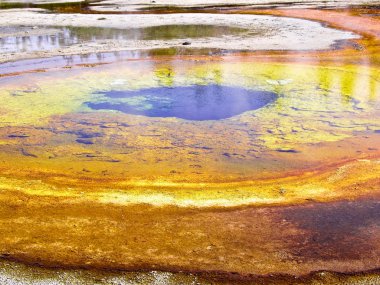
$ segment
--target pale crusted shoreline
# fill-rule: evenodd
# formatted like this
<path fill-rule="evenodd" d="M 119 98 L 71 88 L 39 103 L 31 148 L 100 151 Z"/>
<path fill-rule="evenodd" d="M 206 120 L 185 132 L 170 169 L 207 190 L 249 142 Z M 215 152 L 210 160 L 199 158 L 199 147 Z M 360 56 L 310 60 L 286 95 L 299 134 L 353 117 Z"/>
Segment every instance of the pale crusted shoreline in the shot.
<path fill-rule="evenodd" d="M 59 55 L 68 55 L 127 50 L 146 50 L 160 48 L 182 47 L 185 41 L 189 41 L 191 48 L 238 50 L 322 50 L 330 48 L 336 41 L 354 39 L 360 37 L 352 33 L 325 27 L 319 23 L 311 21 L 291 18 L 255 15 L 202 14 L 176 14 L 154 15 L 150 14 L 140 15 L 106 15 L 72 14 L 45 14 L 32 10 L 0 10 L 0 17 L 5 20 L 0 22 L 0 27 L 34 26 L 47 27 L 38 29 L 41 35 L 49 34 L 52 26 L 57 27 L 71 26 L 76 27 L 111 28 L 120 29 L 135 29 L 158 26 L 171 25 L 208 25 L 237 27 L 247 29 L 247 33 L 217 37 L 191 38 L 176 38 L 165 40 L 123 40 L 107 39 L 83 42 L 46 51 L 21 52 L 17 53 L 1 53 L 0 62 L 5 62 L 31 58 L 49 57 Z"/>
<path fill-rule="evenodd" d="M 312 0 L 303 0 L 295 2 L 290 0 L 272 1 L 274 0 L 213 0 L 207 1 L 207 5 L 203 0 L 192 0 L 188 1 L 176 0 L 155 0 L 151 1 L 143 0 L 133 0 L 129 1 L 123 0 L 106 0 L 97 3 L 94 5 L 90 5 L 90 9 L 94 11 L 121 12 L 119 11 L 135 11 L 147 9 L 151 9 L 168 7 L 173 8 L 191 8 L 213 7 L 217 8 L 218 7 L 249 6 L 255 8 L 293 8 L 291 9 L 300 8 L 318 8 L 322 7 L 326 8 L 345 7 L 352 5 L 362 5 L 364 1 L 360 0 L 343 1 L 341 0 L 330 1 Z M 380 3 L 378 0 L 370 0 L 365 3 L 367 4 L 374 5 Z"/>
<path fill-rule="evenodd" d="M 151 9 L 168 7 L 173 8 L 184 8 L 225 7 L 248 6 L 259 8 L 288 7 L 293 9 L 296 8 L 323 8 L 345 7 L 355 5 L 375 5 L 380 4 L 380 1 L 376 0 L 370 0 L 365 2 L 361 0 L 352 0 L 348 1 L 340 0 L 331 0 L 327 1 L 319 0 L 302 0 L 298 1 L 286 0 L 277 1 L 269 0 L 210 0 L 206 3 L 202 0 L 189 0 L 185 1 L 179 0 L 106 0 L 102 1 L 91 1 L 87 3 L 92 11 L 105 11 L 110 12 L 133 11 L 137 11 L 143 9 Z M 85 3 L 85 1 L 71 0 L 6 0 L 5 3 L 21 3 L 44 4 L 76 3 L 81 2 Z"/>

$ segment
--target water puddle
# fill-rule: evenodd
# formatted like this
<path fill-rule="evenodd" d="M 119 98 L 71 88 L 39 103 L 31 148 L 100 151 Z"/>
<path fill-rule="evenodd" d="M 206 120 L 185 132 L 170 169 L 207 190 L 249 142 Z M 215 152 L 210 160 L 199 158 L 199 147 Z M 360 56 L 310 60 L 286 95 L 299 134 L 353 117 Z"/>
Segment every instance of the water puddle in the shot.
<path fill-rule="evenodd" d="M 236 27 L 211 25 L 163 25 L 154 27 L 122 29 L 106 28 L 70 27 L 0 27 L 0 53 L 34 52 L 37 51 L 49 51 L 76 44 L 94 42 L 100 40 L 128 40 L 132 41 L 149 40 L 161 40 L 215 37 L 219 37 L 227 35 L 237 35 L 247 33 L 247 29 L 240 28 Z M 41 36 L 41 29 L 46 31 Z"/>
<path fill-rule="evenodd" d="M 106 100 L 100 103 L 86 103 L 90 108 L 96 110 L 115 110 L 130 114 L 152 117 L 174 117 L 189 120 L 216 120 L 229 118 L 247 111 L 258 109 L 274 101 L 278 96 L 274 93 L 250 90 L 242 88 L 217 85 L 194 85 L 196 86 L 178 87 L 164 87 L 144 89 L 136 91 L 114 91 L 99 93 L 97 95 L 103 95 Z"/>

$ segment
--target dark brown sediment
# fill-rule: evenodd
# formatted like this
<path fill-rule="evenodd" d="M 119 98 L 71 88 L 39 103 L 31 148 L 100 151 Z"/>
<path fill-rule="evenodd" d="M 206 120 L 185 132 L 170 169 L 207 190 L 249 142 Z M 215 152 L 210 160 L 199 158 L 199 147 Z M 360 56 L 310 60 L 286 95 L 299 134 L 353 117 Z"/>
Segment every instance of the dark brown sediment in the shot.
<path fill-rule="evenodd" d="M 69 198 L 35 197 L 14 192 L 1 194 L 1 225 L 3 238 L 0 244 L 1 253 L 6 258 L 49 267 L 105 269 L 126 270 L 152 270 L 198 272 L 215 272 L 247 276 L 251 275 L 286 274 L 300 276 L 323 270 L 347 273 L 370 270 L 379 267 L 379 234 L 380 204 L 377 197 L 348 201 L 325 203 L 317 203 L 280 207 L 251 207 L 228 209 L 191 209 L 172 207 L 153 207 L 146 205 L 139 205 L 127 207 L 83 201 L 79 202 Z"/>

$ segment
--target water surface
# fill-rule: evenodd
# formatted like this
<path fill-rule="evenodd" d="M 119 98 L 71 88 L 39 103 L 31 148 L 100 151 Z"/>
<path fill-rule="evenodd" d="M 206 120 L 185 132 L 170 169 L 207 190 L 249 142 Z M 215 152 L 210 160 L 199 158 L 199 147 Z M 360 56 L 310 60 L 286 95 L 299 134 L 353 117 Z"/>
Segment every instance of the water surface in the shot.
<path fill-rule="evenodd" d="M 152 117 L 175 117 L 190 120 L 216 120 L 228 118 L 235 116 L 247 111 L 258 109 L 274 101 L 278 97 L 275 93 L 251 90 L 243 88 L 218 85 L 198 85 L 181 87 L 163 87 L 143 89 L 136 91 L 111 91 L 98 94 L 104 96 L 107 101 L 98 103 L 86 103 L 89 107 L 95 110 L 115 110 L 130 114 Z"/>
<path fill-rule="evenodd" d="M 241 28 L 228 26 L 200 25 L 164 25 L 155 27 L 121 29 L 109 28 L 81 27 L 4 27 L 0 27 L 0 53 L 30 52 L 37 51 L 49 51 L 76 44 L 94 42 L 100 40 L 157 40 L 184 39 L 211 37 L 220 37 L 226 35 L 236 35 L 246 33 L 248 30 Z M 35 34 L 39 29 L 49 29 L 46 35 Z"/>
<path fill-rule="evenodd" d="M 67 57 L 66 67 L 0 77 L 2 106 L 0 112 L 0 158 L 1 162 L 0 193 L 0 256 L 35 264 L 75 268 L 98 268 L 152 271 L 145 274 L 39 269 L 7 262 L 1 262 L 0 282 L 73 283 L 128 284 L 132 282 L 180 284 L 186 283 L 219 284 L 193 275 L 158 272 L 154 270 L 217 273 L 221 284 L 234 284 L 228 278 L 249 283 L 306 284 L 342 284 L 378 284 L 379 272 L 354 275 L 379 267 L 380 233 L 379 177 L 380 173 L 380 74 L 378 52 L 368 53 L 378 43 L 357 40 L 363 49 L 301 53 L 284 52 L 224 57 L 160 57 L 153 56 L 153 52 L 127 52 Z M 69 29 L 68 45 L 93 38 L 126 37 L 125 31 L 96 30 L 90 35 L 84 30 Z M 63 65 L 64 57 L 41 60 L 32 60 L 2 65 L 9 72 Z M 138 38 L 190 37 L 200 32 L 189 27 L 181 31 L 154 30 Z M 43 40 L 41 45 L 53 48 L 66 42 L 55 39 Z M 95 63 L 110 60 L 113 64 L 73 66 L 77 62 Z M 339 271 L 347 274 L 331 273 L 319 270 Z"/>

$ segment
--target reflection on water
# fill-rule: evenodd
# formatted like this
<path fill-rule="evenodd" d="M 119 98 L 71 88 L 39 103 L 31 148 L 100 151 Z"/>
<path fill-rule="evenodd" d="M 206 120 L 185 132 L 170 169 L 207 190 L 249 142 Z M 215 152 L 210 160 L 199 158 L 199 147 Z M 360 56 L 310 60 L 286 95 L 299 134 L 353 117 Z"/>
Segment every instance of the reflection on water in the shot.
<path fill-rule="evenodd" d="M 107 109 L 120 111 L 125 113 L 137 115 L 142 115 L 150 117 L 175 117 L 190 120 L 216 120 L 228 118 L 250 110 L 258 109 L 268 104 L 277 98 L 276 94 L 268 92 L 250 90 L 242 88 L 217 85 L 197 85 L 185 87 L 164 87 L 145 89 L 134 91 L 113 91 L 98 93 L 105 96 L 106 102 L 86 103 L 89 107 L 95 110 Z"/>
<path fill-rule="evenodd" d="M 123 29 L 103 28 L 71 27 L 57 28 L 52 31 L 48 31 L 46 35 L 32 34 L 42 28 L 40 27 L 0 27 L 0 53 L 6 53 L 44 51 L 48 51 L 86 42 L 90 42 L 100 40 L 160 40 L 211 37 L 219 37 L 225 35 L 237 35 L 248 31 L 242 28 L 225 26 L 201 25 L 164 25 L 144 28 Z"/>
<path fill-rule="evenodd" d="M 350 65 L 335 67 L 289 63 L 231 62 L 208 62 L 185 60 L 163 61 L 146 60 L 142 61 L 128 61 L 89 68 L 75 68 L 0 78 L 3 87 L 0 94 L 4 100 L 1 116 L 4 143 L 0 145 L 3 154 L 15 153 L 12 160 L 37 160 L 62 173 L 68 171 L 71 175 L 84 174 L 94 179 L 105 170 L 110 178 L 127 180 L 134 179 L 148 180 L 157 177 L 170 181 L 202 182 L 237 181 L 276 176 L 283 172 L 318 167 L 325 161 L 339 161 L 351 157 L 371 155 L 378 150 L 374 144 L 378 137 L 380 104 L 378 96 L 380 88 L 378 69 Z M 40 144 L 42 139 L 50 154 Z M 364 135 L 370 135 L 372 139 L 364 139 Z M 115 168 L 107 163 L 117 164 Z M 83 174 L 83 168 L 90 171 Z"/>
<path fill-rule="evenodd" d="M 149 59 L 155 56 L 189 55 L 197 56 L 198 55 L 208 55 L 223 56 L 234 53 L 234 51 L 219 49 L 190 49 L 179 47 L 175 47 L 167 49 L 137 50 L 118 51 L 112 52 L 93 53 L 76 55 L 55 56 L 47 58 L 33 59 L 27 59 L 14 62 L 0 63 L 0 75 L 11 75 L 15 73 L 31 71 L 36 70 L 40 71 L 54 68 L 71 67 L 77 65 L 89 66 L 113 62 L 118 62 L 132 60 Z"/>

